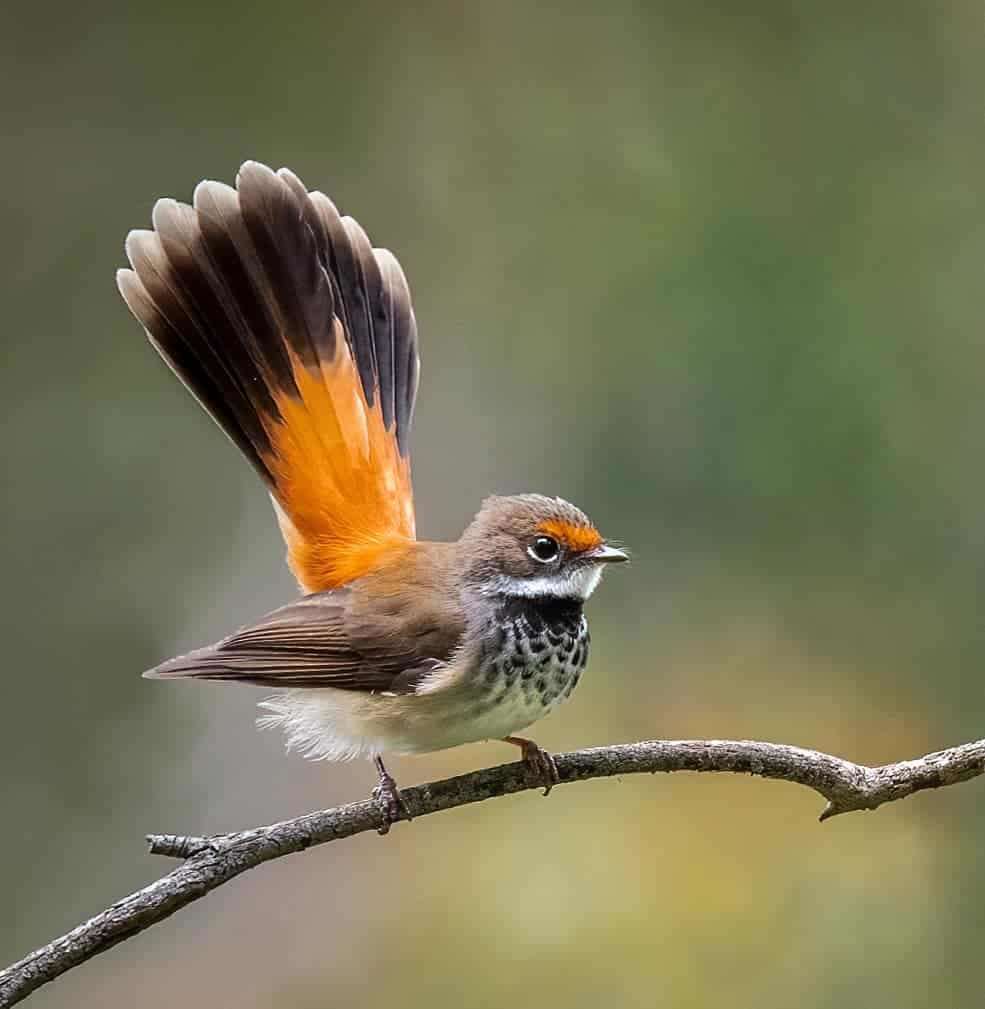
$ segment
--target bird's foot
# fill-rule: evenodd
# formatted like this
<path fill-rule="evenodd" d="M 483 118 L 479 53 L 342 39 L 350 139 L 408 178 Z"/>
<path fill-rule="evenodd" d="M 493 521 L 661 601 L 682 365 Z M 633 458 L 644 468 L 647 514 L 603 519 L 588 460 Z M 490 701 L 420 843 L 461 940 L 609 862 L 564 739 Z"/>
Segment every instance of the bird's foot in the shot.
<path fill-rule="evenodd" d="M 554 758 L 552 754 L 538 746 L 534 741 L 520 737 L 509 736 L 504 737 L 503 741 L 519 747 L 522 753 L 522 759 L 532 780 L 544 786 L 543 796 L 547 796 L 553 787 L 560 782 L 560 775 Z"/>
<path fill-rule="evenodd" d="M 379 775 L 378 785 L 373 789 L 372 797 L 380 813 L 381 821 L 378 832 L 381 836 L 388 833 L 392 824 L 402 819 L 409 821 L 412 819 L 409 808 L 394 779 L 387 770 L 381 758 L 377 755 L 374 759 Z"/>

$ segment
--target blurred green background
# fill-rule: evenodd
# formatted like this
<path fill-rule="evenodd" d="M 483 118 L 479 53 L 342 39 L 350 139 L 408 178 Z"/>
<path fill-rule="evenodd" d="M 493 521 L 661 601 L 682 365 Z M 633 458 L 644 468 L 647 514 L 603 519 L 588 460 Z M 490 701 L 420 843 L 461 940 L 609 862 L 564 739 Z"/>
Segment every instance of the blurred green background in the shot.
<path fill-rule="evenodd" d="M 651 737 L 753 737 L 796 743 L 875 763 L 985 736 L 985 472 L 982 464 L 985 423 L 985 18 L 978 2 L 696 4 L 685 2 L 250 5 L 246 4 L 23 5 L 6 19 L 0 45 L 0 297 L 4 319 L 0 406 L 3 679 L 0 742 L 0 961 L 12 960 L 170 868 L 144 852 L 144 832 L 231 830 L 365 795 L 374 780 L 369 765 L 320 765 L 282 756 L 280 737 L 252 728 L 258 690 L 142 682 L 138 672 L 177 651 L 212 640 L 292 596 L 269 503 L 249 469 L 153 354 L 113 288 L 127 229 L 147 226 L 154 197 L 188 198 L 201 177 L 230 180 L 245 157 L 291 166 L 400 256 L 413 286 L 425 360 L 413 453 L 420 534 L 454 538 L 487 493 L 539 490 L 571 497 L 635 554 L 593 600 L 593 666 L 571 703 L 535 731 L 540 743 L 558 749 Z M 985 800 L 980 782 L 817 826 L 818 797 L 779 782 L 680 776 L 599 782 L 485 804 L 321 848 L 256 871 L 33 996 L 38 1008 L 211 1006 L 291 1009 L 361 1006 L 715 1007 L 977 1007 L 985 978 Z M 394 762 L 404 784 L 514 758 L 501 744 Z"/>

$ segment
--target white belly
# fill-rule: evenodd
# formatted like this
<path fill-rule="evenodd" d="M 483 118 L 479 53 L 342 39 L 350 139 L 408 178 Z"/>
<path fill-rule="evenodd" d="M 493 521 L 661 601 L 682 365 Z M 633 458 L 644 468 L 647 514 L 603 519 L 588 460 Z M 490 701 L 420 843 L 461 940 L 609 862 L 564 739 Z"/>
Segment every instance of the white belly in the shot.
<path fill-rule="evenodd" d="M 287 746 L 310 758 L 338 760 L 387 753 L 423 753 L 510 735 L 540 720 L 571 695 L 587 660 L 587 628 L 584 643 L 580 637 L 571 645 L 552 645 L 532 653 L 529 648 L 508 649 L 455 685 L 423 693 L 396 696 L 330 689 L 288 690 L 261 703 L 268 713 L 259 720 L 261 726 L 278 726 L 287 733 Z"/>

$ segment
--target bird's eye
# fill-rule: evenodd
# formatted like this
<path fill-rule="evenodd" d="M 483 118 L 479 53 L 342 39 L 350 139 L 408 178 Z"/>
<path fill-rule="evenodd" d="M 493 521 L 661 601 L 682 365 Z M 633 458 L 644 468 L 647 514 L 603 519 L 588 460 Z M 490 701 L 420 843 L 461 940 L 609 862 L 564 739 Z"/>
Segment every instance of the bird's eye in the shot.
<path fill-rule="evenodd" d="M 542 563 L 547 563 L 556 560 L 559 554 L 559 547 L 557 542 L 554 538 L 547 536 L 537 536 L 528 548 L 528 554 L 534 559 Z"/>

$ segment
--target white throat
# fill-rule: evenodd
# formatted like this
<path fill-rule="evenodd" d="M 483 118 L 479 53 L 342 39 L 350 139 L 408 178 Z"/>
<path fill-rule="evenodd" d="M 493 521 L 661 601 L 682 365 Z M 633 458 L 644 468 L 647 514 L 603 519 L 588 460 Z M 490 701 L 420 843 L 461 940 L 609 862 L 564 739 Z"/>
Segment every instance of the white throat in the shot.
<path fill-rule="evenodd" d="M 589 565 L 568 572 L 549 574 L 526 578 L 519 578 L 500 574 L 489 587 L 483 591 L 487 595 L 504 595 L 528 598 L 547 596 L 564 599 L 578 598 L 584 601 L 590 597 L 600 582 L 602 575 L 602 565 Z"/>

